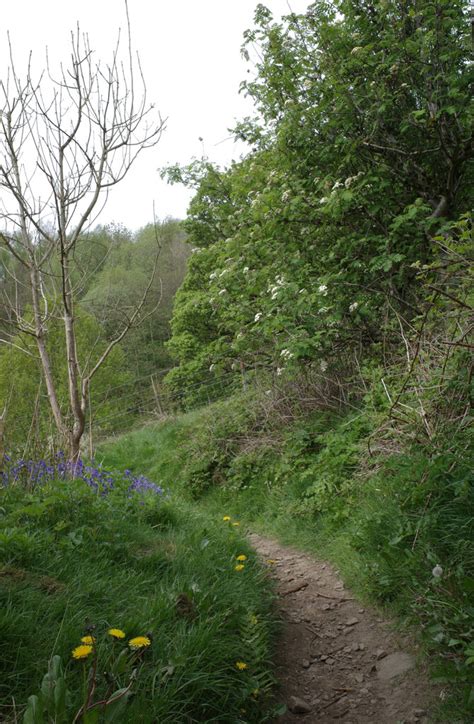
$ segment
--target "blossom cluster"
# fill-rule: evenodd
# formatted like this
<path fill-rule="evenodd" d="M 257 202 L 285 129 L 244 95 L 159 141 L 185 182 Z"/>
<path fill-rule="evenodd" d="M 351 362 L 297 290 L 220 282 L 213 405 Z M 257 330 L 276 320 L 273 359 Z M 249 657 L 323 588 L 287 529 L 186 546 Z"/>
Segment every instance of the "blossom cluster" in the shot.
<path fill-rule="evenodd" d="M 273 285 L 269 285 L 267 291 L 270 293 L 272 301 L 276 299 L 280 290 L 285 284 L 285 279 L 280 275 L 276 275 L 275 281 Z"/>
<path fill-rule="evenodd" d="M 21 484 L 33 489 L 56 480 L 82 480 L 96 492 L 103 496 L 111 492 L 116 486 L 118 478 L 117 474 L 106 470 L 102 466 L 88 465 L 81 458 L 75 462 L 68 460 L 63 452 L 58 452 L 50 462 L 43 459 L 35 460 L 19 459 L 13 462 L 9 456 L 5 455 L 5 468 L 0 474 L 0 483 L 3 487 Z M 123 477 L 128 485 L 127 494 L 152 492 L 159 495 L 164 494 L 162 488 L 142 475 L 136 476 L 129 470 L 125 470 Z"/>

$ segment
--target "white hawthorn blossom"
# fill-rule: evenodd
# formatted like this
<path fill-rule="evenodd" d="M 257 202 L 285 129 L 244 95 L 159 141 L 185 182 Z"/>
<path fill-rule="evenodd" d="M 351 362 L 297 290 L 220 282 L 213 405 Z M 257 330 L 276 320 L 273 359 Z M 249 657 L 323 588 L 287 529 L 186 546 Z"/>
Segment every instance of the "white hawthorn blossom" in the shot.
<path fill-rule="evenodd" d="M 321 295 L 326 296 L 327 294 L 327 289 L 328 289 L 327 285 L 323 284 L 318 287 L 318 291 Z"/>
<path fill-rule="evenodd" d="M 284 286 L 285 282 L 283 277 L 281 275 L 277 275 L 274 284 L 269 286 L 267 289 L 267 292 L 270 293 L 272 301 L 273 300 L 275 300 L 281 287 Z"/>
<path fill-rule="evenodd" d="M 351 185 L 351 184 L 365 174 L 364 173 L 363 171 L 359 171 L 356 175 L 348 177 L 344 182 L 344 185 L 347 190 Z"/>
<path fill-rule="evenodd" d="M 277 367 L 276 373 L 279 377 L 283 372 L 284 370 L 284 368 Z"/>
<path fill-rule="evenodd" d="M 359 305 L 357 301 L 356 301 L 352 303 L 351 303 L 349 307 L 349 310 L 352 314 L 352 312 L 356 311 Z"/>

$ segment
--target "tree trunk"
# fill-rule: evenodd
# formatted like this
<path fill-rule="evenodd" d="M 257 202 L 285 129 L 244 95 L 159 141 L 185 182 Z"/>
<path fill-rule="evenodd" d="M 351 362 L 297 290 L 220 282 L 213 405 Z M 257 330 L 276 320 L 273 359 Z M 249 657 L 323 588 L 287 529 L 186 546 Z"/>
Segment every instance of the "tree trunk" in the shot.
<path fill-rule="evenodd" d="M 57 428 L 64 442 L 66 441 L 67 437 L 53 379 L 50 359 L 45 342 L 45 332 L 41 315 L 39 297 L 40 282 L 38 270 L 33 263 L 30 272 L 30 284 L 34 319 L 36 342 L 41 362 L 50 405 Z"/>
<path fill-rule="evenodd" d="M 0 417 L 0 473 L 4 472 L 3 471 L 4 455 L 4 421 L 3 417 Z"/>
<path fill-rule="evenodd" d="M 87 398 L 84 394 L 80 395 L 79 390 L 79 377 L 76 340 L 75 338 L 74 317 L 67 311 L 64 316 L 68 369 L 68 380 L 70 404 L 74 419 L 73 427 L 70 437 L 70 459 L 74 462 L 78 460 L 80 443 L 85 427 L 85 406 L 87 402 Z"/>

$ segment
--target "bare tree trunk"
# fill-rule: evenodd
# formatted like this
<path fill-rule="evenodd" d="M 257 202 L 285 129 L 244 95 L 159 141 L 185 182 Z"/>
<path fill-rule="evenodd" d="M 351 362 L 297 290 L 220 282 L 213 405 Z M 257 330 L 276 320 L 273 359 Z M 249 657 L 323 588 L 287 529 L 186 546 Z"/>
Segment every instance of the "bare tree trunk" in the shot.
<path fill-rule="evenodd" d="M 153 375 L 151 375 L 151 381 L 154 397 L 156 410 L 161 417 L 164 417 L 164 411 L 160 397 L 158 384 L 155 380 Z"/>
<path fill-rule="evenodd" d="M 33 318 L 12 307 L 11 312 L 19 331 L 35 337 L 49 402 L 56 427 L 71 460 L 77 461 L 85 425 L 91 379 L 131 327 L 143 321 L 148 316 L 142 312 L 157 269 L 158 249 L 150 280 L 141 298 L 134 308 L 125 310 L 123 327 L 96 360 L 88 359 L 81 369 L 76 331 L 77 322 L 74 253 L 82 232 L 92 223 L 110 189 L 124 178 L 140 153 L 158 144 L 164 124 L 160 116 L 148 102 L 139 59 L 135 61 L 132 51 L 127 0 L 124 0 L 128 37 L 124 61 L 120 56 L 120 34 L 110 62 L 106 67 L 94 61 L 86 34 L 73 33 L 70 67 L 61 66 L 56 78 L 49 68 L 34 83 L 31 62 L 23 81 L 16 72 L 10 47 L 11 65 L 7 76 L 11 82 L 0 82 L 0 189 L 2 193 L 0 244 L 28 272 Z M 67 412 L 62 412 L 48 352 L 48 325 L 60 318 L 64 324 L 68 395 Z M 135 74 L 142 84 L 141 94 L 137 93 Z M 55 285 L 60 269 L 60 291 Z"/>
<path fill-rule="evenodd" d="M 70 407 L 74 420 L 70 436 L 70 452 L 71 460 L 76 461 L 79 454 L 79 447 L 81 438 L 85 428 L 85 407 L 83 409 L 81 397 L 79 391 L 79 375 L 78 354 L 75 331 L 75 320 L 72 305 L 72 298 L 70 293 L 65 293 L 65 305 L 64 322 L 66 346 L 68 377 L 68 383 Z M 66 286 L 69 287 L 69 279 L 66 277 Z"/>
<path fill-rule="evenodd" d="M 63 439 L 66 440 L 66 433 L 57 395 L 56 388 L 52 374 L 51 364 L 48 352 L 46 346 L 44 324 L 40 308 L 39 293 L 40 285 L 39 272 L 36 266 L 32 264 L 30 270 L 30 282 L 33 311 L 36 342 L 40 358 L 49 401 L 58 432 Z"/>
<path fill-rule="evenodd" d="M 3 471 L 4 457 L 4 420 L 3 416 L 1 417 L 0 418 L 0 473 L 4 472 Z"/>

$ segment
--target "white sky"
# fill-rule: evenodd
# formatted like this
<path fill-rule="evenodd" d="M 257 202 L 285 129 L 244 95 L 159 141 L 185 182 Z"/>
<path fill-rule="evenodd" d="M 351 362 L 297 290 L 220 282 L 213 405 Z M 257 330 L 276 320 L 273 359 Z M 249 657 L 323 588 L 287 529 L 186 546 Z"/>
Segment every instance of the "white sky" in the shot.
<path fill-rule="evenodd" d="M 169 216 L 184 218 L 190 193 L 180 186 L 169 186 L 159 178 L 158 168 L 169 163 L 186 163 L 205 154 L 213 161 L 225 166 L 245 149 L 235 145 L 227 130 L 238 119 L 251 113 L 250 101 L 238 93 L 239 84 L 247 75 L 247 65 L 239 55 L 244 30 L 253 27 L 255 0 L 129 0 L 134 47 L 139 51 L 150 100 L 168 120 L 166 129 L 157 147 L 144 152 L 125 180 L 116 186 L 100 219 L 101 223 L 120 222 L 135 230 L 152 220 L 153 200 L 158 218 Z M 44 49 L 47 44 L 52 57 L 67 59 L 70 33 L 78 20 L 82 31 L 88 32 L 91 46 L 100 58 L 107 61 L 119 27 L 125 27 L 123 0 L 41 0 L 3 0 L 1 9 L 0 58 L 0 77 L 5 77 L 7 66 L 6 30 L 10 31 L 16 62 L 20 65 L 33 50 L 33 68 L 42 68 L 44 61 Z M 266 5 L 278 19 L 289 12 L 288 0 L 266 0 Z M 289 0 L 293 12 L 302 12 L 309 5 L 309 0 Z"/>

